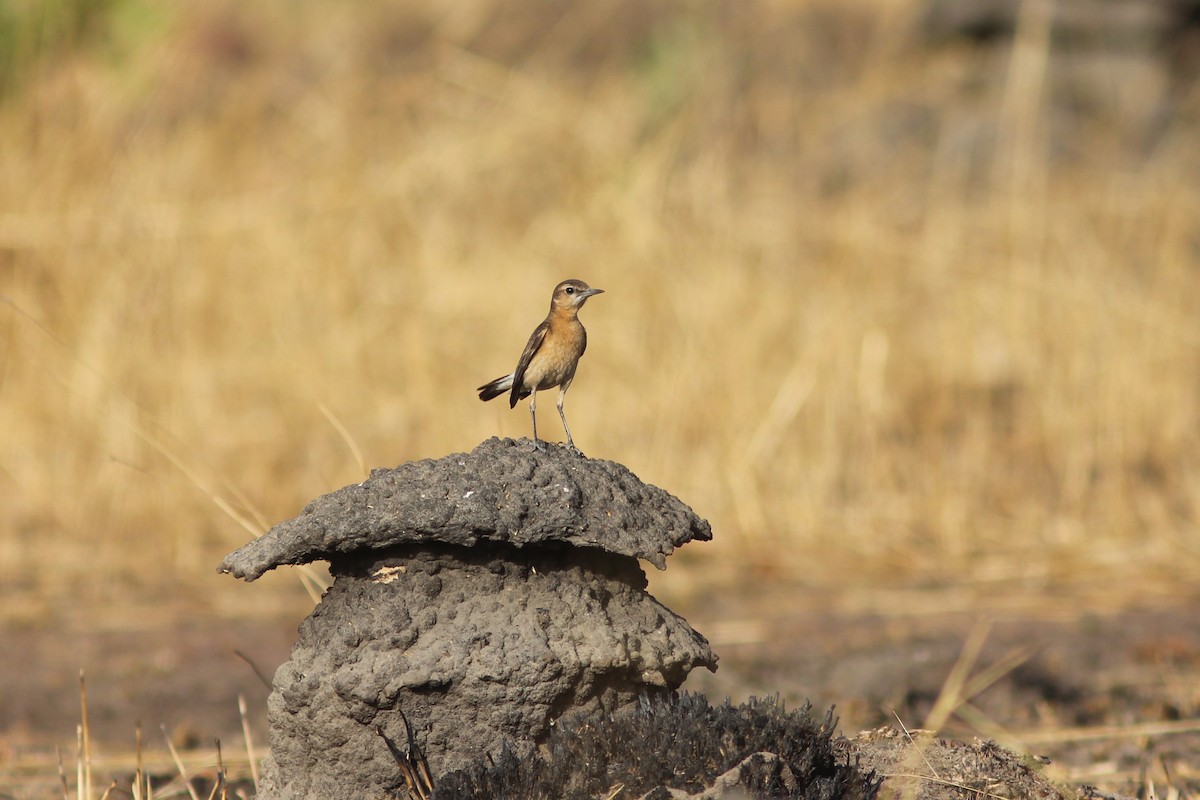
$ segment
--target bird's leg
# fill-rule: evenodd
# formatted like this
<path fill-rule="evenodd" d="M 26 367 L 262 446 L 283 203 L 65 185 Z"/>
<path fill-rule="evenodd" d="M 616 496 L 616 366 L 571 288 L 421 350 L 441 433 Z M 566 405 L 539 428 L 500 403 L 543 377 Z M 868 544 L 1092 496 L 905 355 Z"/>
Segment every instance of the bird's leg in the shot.
<path fill-rule="evenodd" d="M 538 438 L 536 428 L 536 390 L 531 394 L 530 403 L 530 410 L 532 426 L 533 436 L 534 441 L 537 442 Z"/>
<path fill-rule="evenodd" d="M 565 431 L 567 436 L 567 444 L 570 449 L 578 452 L 578 449 L 575 447 L 563 409 L 563 405 L 566 391 L 565 385 L 559 392 L 557 400 L 557 408 Z"/>

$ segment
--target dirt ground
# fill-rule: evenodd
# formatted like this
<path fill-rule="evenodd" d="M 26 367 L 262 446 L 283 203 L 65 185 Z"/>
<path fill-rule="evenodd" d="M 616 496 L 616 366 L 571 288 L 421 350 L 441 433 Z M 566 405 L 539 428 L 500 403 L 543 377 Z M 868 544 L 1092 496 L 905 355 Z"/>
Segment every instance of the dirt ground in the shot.
<path fill-rule="evenodd" d="M 955 592 L 914 593 L 873 601 L 871 610 L 854 610 L 855 600 L 791 591 L 792 603 L 780 603 L 777 588 L 739 593 L 733 604 L 752 625 L 736 624 L 737 617 L 714 618 L 721 667 L 715 675 L 693 675 L 689 687 L 715 697 L 778 693 L 791 706 L 809 700 L 820 709 L 835 704 L 844 735 L 881 727 L 919 729 L 930 718 L 941 695 L 952 687 L 956 663 L 962 668 L 964 689 L 949 701 L 950 714 L 940 734 L 968 742 L 990 738 L 1040 765 L 1038 771 L 1055 783 L 1105 795 L 1146 798 L 1152 781 L 1160 798 L 1171 788 L 1195 797 L 1200 786 L 1200 605 L 1184 598 L 1151 609 L 1090 612 L 1065 598 L 995 598 L 958 611 Z M 708 599 L 708 605 L 730 607 L 728 593 Z M 714 611 L 700 608 L 692 617 L 701 620 Z"/>
<path fill-rule="evenodd" d="M 956 663 L 966 659 L 964 676 L 994 681 L 963 705 L 958 702 L 942 733 L 967 741 L 987 736 L 1034 758 L 1043 775 L 1061 784 L 1095 787 L 1095 795 L 1146 797 L 1151 783 L 1162 798 L 1173 789 L 1188 797 L 1200 793 L 1200 618 L 1196 602 L 1184 601 L 1155 609 L 1087 614 L 1032 602 L 1030 612 L 955 611 L 954 602 L 890 603 L 886 609 L 858 610 L 846 598 L 770 584 L 761 590 L 723 591 L 670 603 L 711 639 L 721 659 L 717 674 L 694 674 L 685 687 L 716 700 L 778 693 L 791 708 L 809 700 L 820 710 L 835 704 L 846 736 L 881 726 L 919 728 L 928 718 Z M 72 774 L 79 719 L 79 669 L 85 668 L 92 753 L 113 755 L 133 752 L 135 727 L 140 722 L 149 749 L 162 750 L 161 725 L 182 748 L 208 747 L 219 737 L 228 751 L 243 746 L 237 698 L 244 695 L 255 743 L 266 744 L 265 703 L 268 690 L 251 664 L 268 677 L 285 658 L 305 608 L 291 615 L 225 620 L 188 615 L 134 628 L 64 623 L 55 627 L 11 627 L 0 632 L 6 654 L 0 665 L 0 797 L 62 797 L 53 753 L 60 746 Z M 97 786 L 109 783 L 102 759 L 98 757 Z"/>

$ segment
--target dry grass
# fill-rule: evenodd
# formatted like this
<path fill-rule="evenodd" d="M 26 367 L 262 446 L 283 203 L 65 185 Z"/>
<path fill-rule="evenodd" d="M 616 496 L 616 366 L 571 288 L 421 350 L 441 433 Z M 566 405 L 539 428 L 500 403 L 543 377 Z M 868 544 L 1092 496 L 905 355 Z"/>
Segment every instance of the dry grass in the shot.
<path fill-rule="evenodd" d="M 488 435 L 528 436 L 528 414 L 478 402 L 472 388 L 510 368 L 556 281 L 573 275 L 608 290 L 584 311 L 592 345 L 567 403 L 577 441 L 589 456 L 617 459 L 686 500 L 712 521 L 719 541 L 692 554 L 742 575 L 749 567 L 832 586 L 1014 583 L 1035 592 L 1118 586 L 1135 598 L 1189 591 L 1200 573 L 1196 529 L 1200 499 L 1200 184 L 1188 110 L 1150 149 L 1127 146 L 1157 85 L 1137 71 L 1114 87 L 1104 113 L 1083 114 L 1058 90 L 1037 15 L 1028 16 L 1013 48 L 916 47 L 910 2 L 774 4 L 505 4 L 483 1 L 335 7 L 322 4 L 183 4 L 172 18 L 124 2 L 113 46 L 82 48 L 45 61 L 0 107 L 0 536 L 0 580 L 37 615 L 49 607 L 191 586 L 216 593 L 212 566 L 250 534 L 212 501 L 218 497 L 253 529 L 292 515 L 311 497 L 362 477 L 349 437 L 373 467 L 470 448 Z M 559 435 L 552 411 L 542 431 Z"/>

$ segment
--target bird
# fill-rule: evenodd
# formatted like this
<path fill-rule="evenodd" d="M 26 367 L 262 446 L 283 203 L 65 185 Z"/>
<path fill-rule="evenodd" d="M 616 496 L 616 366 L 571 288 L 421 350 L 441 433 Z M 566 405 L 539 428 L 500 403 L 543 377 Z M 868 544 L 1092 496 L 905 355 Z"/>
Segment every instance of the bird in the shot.
<path fill-rule="evenodd" d="M 558 387 L 557 409 L 566 433 L 568 447 L 577 451 L 563 409 L 564 397 L 573 380 L 580 358 L 586 350 L 587 340 L 586 330 L 578 318 L 578 313 L 588 298 L 604 292 L 578 279 L 567 279 L 558 284 L 553 291 L 549 314 L 532 333 L 513 372 L 495 379 L 477 388 L 480 400 L 487 401 L 509 392 L 510 409 L 526 397 L 530 397 L 530 410 L 534 441 L 538 441 L 536 421 L 536 393 L 540 390 Z"/>

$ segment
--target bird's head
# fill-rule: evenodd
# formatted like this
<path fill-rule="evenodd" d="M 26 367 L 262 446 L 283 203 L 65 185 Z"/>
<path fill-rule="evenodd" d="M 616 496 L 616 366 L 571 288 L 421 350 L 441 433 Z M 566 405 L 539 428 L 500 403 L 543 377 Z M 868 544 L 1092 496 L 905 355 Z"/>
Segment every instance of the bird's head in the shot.
<path fill-rule="evenodd" d="M 604 290 L 589 287 L 585 282 L 577 279 L 569 279 L 558 284 L 555 288 L 552 298 L 552 309 L 556 310 L 579 309 L 586 301 L 591 296 L 602 293 Z"/>

